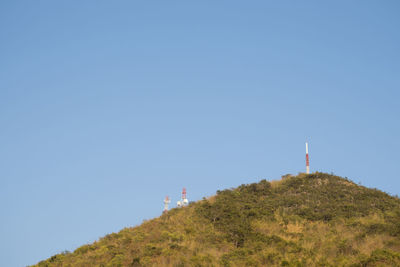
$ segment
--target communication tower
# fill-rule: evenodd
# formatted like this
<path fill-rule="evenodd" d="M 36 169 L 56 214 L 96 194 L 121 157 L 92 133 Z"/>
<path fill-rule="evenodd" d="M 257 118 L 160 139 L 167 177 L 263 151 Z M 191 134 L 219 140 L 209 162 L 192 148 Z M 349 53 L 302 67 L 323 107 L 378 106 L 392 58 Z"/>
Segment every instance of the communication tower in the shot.
<path fill-rule="evenodd" d="M 164 208 L 163 213 L 167 213 L 168 211 L 168 207 L 170 202 L 171 202 L 169 198 L 169 196 L 166 196 L 164 200 Z"/>
<path fill-rule="evenodd" d="M 306 141 L 306 173 L 308 174 L 310 173 L 309 160 L 308 148 L 308 144 Z"/>
<path fill-rule="evenodd" d="M 182 207 L 188 205 L 189 202 L 186 196 L 186 188 L 183 188 L 182 192 L 182 196 L 181 200 L 177 202 L 177 205 L 178 207 Z"/>

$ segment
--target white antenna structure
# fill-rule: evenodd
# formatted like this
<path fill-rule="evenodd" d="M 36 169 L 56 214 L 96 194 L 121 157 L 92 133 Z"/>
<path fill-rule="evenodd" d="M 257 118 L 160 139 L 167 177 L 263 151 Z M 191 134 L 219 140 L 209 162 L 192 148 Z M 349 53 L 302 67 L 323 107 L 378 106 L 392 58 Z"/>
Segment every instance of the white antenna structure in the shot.
<path fill-rule="evenodd" d="M 166 196 L 163 202 L 164 202 L 164 208 L 163 212 L 164 214 L 168 212 L 168 207 L 170 202 L 171 202 L 169 198 L 169 196 Z"/>
<path fill-rule="evenodd" d="M 183 188 L 182 193 L 182 197 L 180 201 L 177 201 L 177 205 L 178 207 L 182 207 L 188 205 L 189 202 L 186 196 L 186 188 Z"/>

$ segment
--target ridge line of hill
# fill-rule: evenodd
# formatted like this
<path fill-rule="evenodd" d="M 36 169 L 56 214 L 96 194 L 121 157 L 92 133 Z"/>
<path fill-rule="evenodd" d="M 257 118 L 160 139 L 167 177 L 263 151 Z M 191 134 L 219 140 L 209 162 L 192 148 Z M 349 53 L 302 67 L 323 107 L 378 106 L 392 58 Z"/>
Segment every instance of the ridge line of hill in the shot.
<path fill-rule="evenodd" d="M 172 266 L 176 267 L 189 266 L 400 266 L 400 199 L 378 190 L 358 185 L 348 179 L 330 174 L 316 172 L 311 174 L 287 175 L 277 182 L 264 180 L 230 189 L 217 191 L 216 195 L 190 204 L 186 207 L 173 209 L 169 212 L 133 228 L 126 228 L 117 233 L 110 234 L 91 244 L 84 245 L 71 252 L 60 253 L 40 262 L 36 266 Z"/>

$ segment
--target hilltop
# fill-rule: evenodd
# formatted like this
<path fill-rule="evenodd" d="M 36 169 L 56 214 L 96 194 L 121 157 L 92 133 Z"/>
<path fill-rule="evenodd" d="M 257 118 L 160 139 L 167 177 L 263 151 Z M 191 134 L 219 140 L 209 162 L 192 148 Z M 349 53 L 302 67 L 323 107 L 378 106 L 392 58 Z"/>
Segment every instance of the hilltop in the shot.
<path fill-rule="evenodd" d="M 370 189 L 356 184 L 348 179 L 324 173 L 307 174 L 283 176 L 282 180 L 269 182 L 265 180 L 259 182 L 217 192 L 215 196 L 192 203 L 186 207 L 173 209 L 160 217 L 145 222 L 141 225 L 133 228 L 126 228 L 117 233 L 110 234 L 91 244 L 81 246 L 71 253 L 67 252 L 56 255 L 34 266 L 44 266 L 400 266 L 400 199 L 389 195 L 376 189 Z"/>

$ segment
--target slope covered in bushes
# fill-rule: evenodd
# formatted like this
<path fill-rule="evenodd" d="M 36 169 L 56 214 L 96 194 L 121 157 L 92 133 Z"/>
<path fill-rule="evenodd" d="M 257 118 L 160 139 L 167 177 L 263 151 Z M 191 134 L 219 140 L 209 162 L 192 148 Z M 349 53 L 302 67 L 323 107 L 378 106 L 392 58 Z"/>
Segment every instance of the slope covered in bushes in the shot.
<path fill-rule="evenodd" d="M 378 190 L 360 186 L 346 179 L 323 173 L 315 173 L 310 175 L 286 176 L 281 180 L 270 182 L 263 180 L 258 183 L 242 185 L 237 188 L 218 191 L 215 196 L 193 203 L 186 207 L 172 210 L 158 218 L 148 221 L 137 227 L 124 229 L 118 233 L 110 234 L 91 244 L 82 246 L 71 253 L 61 253 L 37 264 L 36 266 L 400 266 L 400 200 Z"/>

